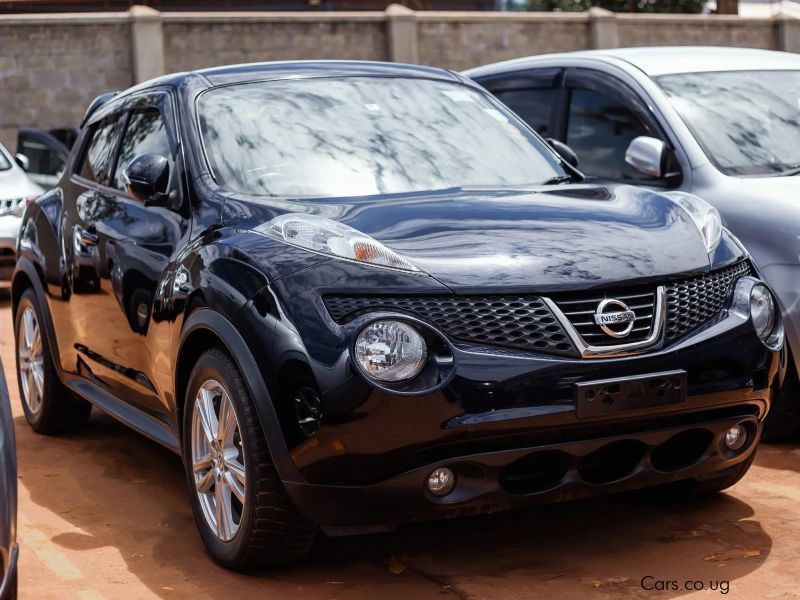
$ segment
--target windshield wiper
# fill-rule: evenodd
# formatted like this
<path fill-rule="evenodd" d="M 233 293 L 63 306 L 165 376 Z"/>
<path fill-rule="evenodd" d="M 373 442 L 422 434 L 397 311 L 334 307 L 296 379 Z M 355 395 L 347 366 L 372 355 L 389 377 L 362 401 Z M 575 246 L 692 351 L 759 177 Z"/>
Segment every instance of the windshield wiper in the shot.
<path fill-rule="evenodd" d="M 541 185 L 556 185 L 564 183 L 569 183 L 573 182 L 575 178 L 570 175 L 561 175 L 549 179 L 543 182 Z"/>

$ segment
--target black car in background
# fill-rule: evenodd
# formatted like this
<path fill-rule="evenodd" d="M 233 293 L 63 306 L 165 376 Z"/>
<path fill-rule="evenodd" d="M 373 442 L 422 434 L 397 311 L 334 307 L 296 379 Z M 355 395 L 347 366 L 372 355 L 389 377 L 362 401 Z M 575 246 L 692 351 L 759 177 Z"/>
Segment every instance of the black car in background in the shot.
<path fill-rule="evenodd" d="M 26 419 L 36 432 L 53 433 L 84 424 L 92 403 L 182 456 L 197 527 L 213 558 L 238 569 L 296 559 L 308 551 L 320 526 L 334 534 L 374 531 L 411 521 L 459 516 L 663 484 L 674 494 L 697 497 L 734 484 L 750 467 L 775 384 L 782 375 L 783 327 L 770 293 L 713 208 L 688 194 L 662 194 L 623 185 L 591 185 L 491 95 L 458 74 L 424 67 L 362 62 L 292 62 L 218 68 L 160 78 L 94 103 L 57 186 L 28 207 L 21 230 L 13 294 L 19 380 Z"/>
<path fill-rule="evenodd" d="M 15 438 L 7 386 L 3 369 L 0 363 L 0 600 L 14 600 L 17 596 L 17 575 L 18 547 L 16 541 L 17 503 L 17 471 Z"/>

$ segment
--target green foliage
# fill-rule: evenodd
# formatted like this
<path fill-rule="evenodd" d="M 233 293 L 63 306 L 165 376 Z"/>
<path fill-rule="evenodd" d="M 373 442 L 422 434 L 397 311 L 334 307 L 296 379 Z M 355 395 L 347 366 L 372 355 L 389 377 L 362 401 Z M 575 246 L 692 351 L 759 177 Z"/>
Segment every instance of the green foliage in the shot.
<path fill-rule="evenodd" d="M 615 12 L 666 13 L 701 13 L 707 0 L 506 0 L 506 10 L 573 12 L 585 11 L 592 6 L 597 6 Z"/>

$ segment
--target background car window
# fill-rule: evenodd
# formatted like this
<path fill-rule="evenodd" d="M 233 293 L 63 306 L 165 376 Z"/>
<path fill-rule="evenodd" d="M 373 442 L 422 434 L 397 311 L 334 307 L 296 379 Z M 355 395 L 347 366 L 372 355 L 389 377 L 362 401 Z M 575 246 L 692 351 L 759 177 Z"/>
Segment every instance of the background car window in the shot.
<path fill-rule="evenodd" d="M 11 163 L 2 150 L 0 150 L 0 171 L 3 171 L 8 170 L 12 167 Z"/>
<path fill-rule="evenodd" d="M 164 121 L 158 109 L 154 108 L 143 109 L 132 113 L 124 136 L 114 177 L 114 187 L 120 190 L 124 189 L 123 174 L 125 169 L 131 161 L 141 154 L 152 153 L 163 155 L 170 161 L 170 174 L 172 170 L 172 154 Z"/>
<path fill-rule="evenodd" d="M 554 92 L 552 88 L 512 90 L 494 92 L 496 96 L 541 135 L 546 138 L 548 134 L 552 102 Z"/>
<path fill-rule="evenodd" d="M 64 168 L 65 164 L 64 158 L 53 150 L 43 143 L 32 139 L 25 139 L 20 142 L 19 147 L 21 151 L 29 160 L 28 173 L 29 177 L 38 183 L 45 186 L 52 186 L 56 184 Z"/>
<path fill-rule="evenodd" d="M 103 121 L 95 127 L 80 169 L 79 176 L 102 185 L 109 185 L 110 179 L 110 172 L 113 165 L 114 152 L 123 121 L 122 115 L 117 115 L 111 119 Z"/>
<path fill-rule="evenodd" d="M 615 180 L 652 180 L 626 164 L 624 159 L 626 150 L 633 139 L 639 136 L 654 136 L 644 123 L 626 106 L 619 101 L 595 90 L 572 89 L 566 142 L 578 156 L 580 162 L 579 167 L 583 172 L 590 176 Z"/>

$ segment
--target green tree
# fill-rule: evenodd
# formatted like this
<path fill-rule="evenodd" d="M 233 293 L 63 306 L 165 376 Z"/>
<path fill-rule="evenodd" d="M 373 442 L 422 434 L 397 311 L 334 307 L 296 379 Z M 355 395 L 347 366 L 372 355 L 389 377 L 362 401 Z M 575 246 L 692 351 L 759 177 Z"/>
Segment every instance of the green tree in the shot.
<path fill-rule="evenodd" d="M 506 0 L 507 10 L 575 12 L 584 11 L 593 5 L 615 12 L 666 13 L 701 13 L 707 0 Z"/>

